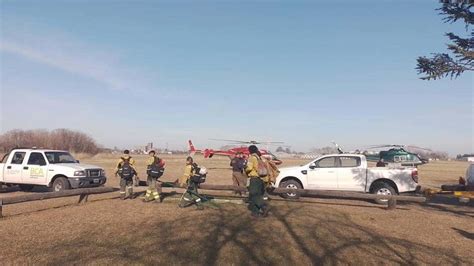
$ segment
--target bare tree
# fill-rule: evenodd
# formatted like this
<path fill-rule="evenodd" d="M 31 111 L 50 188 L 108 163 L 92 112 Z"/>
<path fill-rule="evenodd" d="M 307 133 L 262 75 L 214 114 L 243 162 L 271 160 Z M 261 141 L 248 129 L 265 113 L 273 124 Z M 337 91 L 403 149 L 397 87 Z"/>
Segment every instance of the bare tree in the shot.
<path fill-rule="evenodd" d="M 46 130 L 38 129 L 34 130 L 15 130 L 9 131 L 0 136 L 0 151 L 5 152 L 17 147 L 33 147 L 66 150 L 77 153 L 86 153 L 95 154 L 99 152 L 99 148 L 94 139 L 84 133 L 67 129 L 57 129 L 50 132 Z"/>

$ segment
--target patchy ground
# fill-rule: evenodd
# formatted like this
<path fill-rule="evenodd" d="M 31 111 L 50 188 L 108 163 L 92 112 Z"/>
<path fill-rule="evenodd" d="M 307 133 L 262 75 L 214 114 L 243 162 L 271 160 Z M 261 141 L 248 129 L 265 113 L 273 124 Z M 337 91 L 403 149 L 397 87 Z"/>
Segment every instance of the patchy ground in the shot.
<path fill-rule="evenodd" d="M 106 199 L 117 195 L 113 194 L 91 196 L 92 203 L 76 206 L 77 198 L 59 199 L 5 206 L 4 213 L 7 217 L 0 220 L 0 243 L 5 243 L 0 250 L 0 261 L 9 264 L 173 264 L 398 264 L 459 264 L 472 265 L 474 261 L 472 250 L 474 243 L 474 205 L 459 205 L 454 201 L 440 197 L 425 205 L 413 204 L 400 205 L 394 212 L 369 202 L 325 199 L 305 199 L 298 202 L 271 201 L 272 209 L 269 218 L 257 220 L 251 218 L 245 206 L 241 204 L 220 204 L 198 211 L 193 208 L 181 209 L 177 207 L 177 201 L 168 197 L 162 204 L 142 203 L 139 199 L 123 201 L 116 199 Z M 464 174 L 467 164 L 457 163 L 435 163 L 420 167 L 420 176 L 423 186 L 435 186 L 439 183 L 456 182 L 458 176 Z M 199 160 L 210 169 L 209 183 L 230 184 L 230 172 L 227 159 Z M 184 158 L 169 157 L 165 180 L 172 180 L 180 174 Z M 111 157 L 81 158 L 84 162 L 105 166 L 110 174 L 116 159 Z M 117 180 L 111 177 L 109 185 L 117 186 Z M 24 192 L 8 192 L 0 196 L 21 194 Z M 138 158 L 140 170 L 143 166 L 143 158 Z M 289 164 L 297 164 L 302 161 L 289 161 Z"/>

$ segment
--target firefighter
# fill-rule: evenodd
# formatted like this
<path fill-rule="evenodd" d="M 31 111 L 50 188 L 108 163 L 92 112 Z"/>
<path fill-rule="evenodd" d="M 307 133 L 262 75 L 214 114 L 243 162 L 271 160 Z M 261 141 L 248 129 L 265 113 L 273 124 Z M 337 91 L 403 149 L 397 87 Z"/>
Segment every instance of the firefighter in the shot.
<path fill-rule="evenodd" d="M 194 162 L 192 157 L 190 156 L 188 156 L 186 160 L 186 163 L 183 176 L 182 176 L 174 182 L 177 183 L 178 183 L 180 187 L 185 187 L 190 177 L 192 177 L 194 173 L 194 168 L 193 166 Z"/>
<path fill-rule="evenodd" d="M 119 160 L 116 167 L 116 174 L 119 169 L 121 165 L 125 159 L 129 159 L 128 160 L 132 168 L 134 169 L 135 173 L 137 173 L 134 164 L 135 166 L 135 161 L 130 155 L 130 151 L 126 149 L 126 150 L 123 151 L 123 154 Z M 136 184 L 134 184 L 137 188 L 139 185 L 139 178 L 137 174 L 136 174 L 133 179 L 133 182 L 131 182 Z"/>
<path fill-rule="evenodd" d="M 248 161 L 246 169 L 247 174 L 250 179 L 248 190 L 249 194 L 249 205 L 248 207 L 251 211 L 251 215 L 256 218 L 261 217 L 267 216 L 268 212 L 268 207 L 264 201 L 263 197 L 265 189 L 264 182 L 259 172 L 261 172 L 259 168 L 265 166 L 262 163 L 261 155 L 258 149 L 255 145 L 249 146 L 249 151 L 250 155 Z"/>
<path fill-rule="evenodd" d="M 155 200 L 155 202 L 161 202 L 162 198 L 160 194 L 162 191 L 161 182 L 157 180 L 162 176 L 164 172 L 164 168 L 165 164 L 163 160 L 156 156 L 155 151 L 150 151 L 149 154 L 150 156 L 147 161 L 147 173 L 148 177 L 147 180 L 148 186 L 145 197 L 144 201 L 147 202 Z"/>
<path fill-rule="evenodd" d="M 380 158 L 376 165 L 376 167 L 385 167 L 386 165 L 383 158 Z"/>
<path fill-rule="evenodd" d="M 233 171 L 232 176 L 233 185 L 238 187 L 245 188 L 247 184 L 247 178 L 244 173 L 246 161 L 243 156 L 243 152 L 238 152 L 235 157 L 231 160 L 230 165 L 231 166 Z M 234 193 L 241 196 L 243 191 L 238 190 Z"/>
<path fill-rule="evenodd" d="M 263 198 L 265 200 L 269 200 L 268 191 L 272 189 L 273 185 L 276 181 L 276 179 L 278 176 L 280 172 L 278 168 L 275 163 L 273 163 L 271 156 L 267 155 L 263 156 L 261 156 L 261 158 L 265 164 L 267 168 L 268 172 L 268 174 L 266 177 L 262 178 L 264 182 L 265 190 Z"/>
<path fill-rule="evenodd" d="M 183 195 L 182 200 L 189 202 L 194 202 L 199 210 L 203 210 L 203 206 L 201 205 L 202 197 L 198 193 L 198 187 L 200 183 L 205 182 L 201 179 L 206 176 L 207 172 L 208 171 L 204 168 L 199 167 L 190 155 L 186 160 L 186 165 L 184 170 L 184 174 L 179 179 L 179 183 L 181 187 L 186 186 L 186 191 Z M 195 179 L 198 178 L 198 180 Z"/>
<path fill-rule="evenodd" d="M 125 150 L 123 155 L 120 159 L 117 165 L 117 170 L 116 168 L 115 176 L 120 175 L 120 198 L 123 200 L 128 198 L 133 200 L 133 177 L 137 175 L 134 167 L 133 166 L 135 162 L 129 154 L 129 150 Z"/>

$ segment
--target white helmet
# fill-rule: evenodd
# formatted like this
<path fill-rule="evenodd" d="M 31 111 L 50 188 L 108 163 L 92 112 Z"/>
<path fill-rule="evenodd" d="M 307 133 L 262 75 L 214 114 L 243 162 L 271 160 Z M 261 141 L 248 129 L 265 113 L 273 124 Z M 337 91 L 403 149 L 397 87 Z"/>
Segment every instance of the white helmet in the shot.
<path fill-rule="evenodd" d="M 199 173 L 201 175 L 206 175 L 207 173 L 207 169 L 205 167 L 201 167 Z"/>

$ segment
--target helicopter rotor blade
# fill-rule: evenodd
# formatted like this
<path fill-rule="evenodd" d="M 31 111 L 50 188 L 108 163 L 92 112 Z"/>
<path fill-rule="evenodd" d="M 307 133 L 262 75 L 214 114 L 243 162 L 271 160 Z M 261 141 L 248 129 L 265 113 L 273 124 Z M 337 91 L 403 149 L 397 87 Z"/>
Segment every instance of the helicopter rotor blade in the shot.
<path fill-rule="evenodd" d="M 258 141 L 253 140 L 249 141 L 233 140 L 225 139 L 211 139 L 209 140 L 218 141 L 223 141 L 232 143 L 237 144 L 252 144 L 256 145 L 258 144 L 265 145 L 269 145 L 276 144 L 274 145 L 280 144 L 284 144 L 284 142 L 270 141 L 263 142 L 259 141 Z"/>
<path fill-rule="evenodd" d="M 421 150 L 431 152 L 434 151 L 428 148 L 424 148 L 412 145 L 407 145 L 406 148 L 410 149 Z"/>
<path fill-rule="evenodd" d="M 219 141 L 231 142 L 236 143 L 244 143 L 246 144 L 251 142 L 247 141 L 235 140 L 221 139 L 210 139 L 208 140 Z"/>
<path fill-rule="evenodd" d="M 385 144 L 381 145 L 377 145 L 369 146 L 367 148 L 371 149 L 384 148 L 397 147 L 402 148 L 400 147 L 405 147 L 405 145 L 393 144 Z"/>

